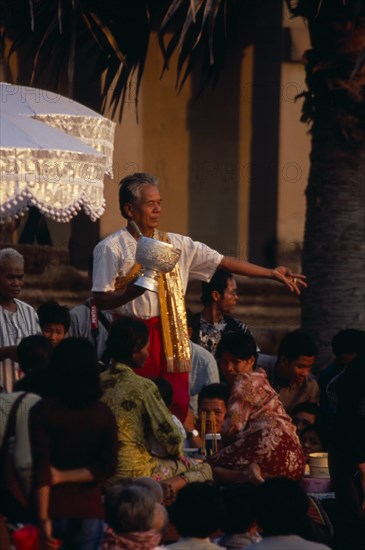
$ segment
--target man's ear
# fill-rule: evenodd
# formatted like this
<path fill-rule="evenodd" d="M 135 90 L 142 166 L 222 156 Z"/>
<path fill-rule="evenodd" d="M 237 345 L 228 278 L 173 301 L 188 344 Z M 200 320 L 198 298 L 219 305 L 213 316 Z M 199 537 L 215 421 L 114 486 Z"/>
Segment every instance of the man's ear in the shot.
<path fill-rule="evenodd" d="M 214 290 L 211 295 L 214 302 L 217 302 L 221 297 L 220 293 L 218 291 Z"/>
<path fill-rule="evenodd" d="M 132 203 L 125 203 L 123 206 L 123 211 L 127 219 L 132 219 L 133 215 L 133 207 Z"/>

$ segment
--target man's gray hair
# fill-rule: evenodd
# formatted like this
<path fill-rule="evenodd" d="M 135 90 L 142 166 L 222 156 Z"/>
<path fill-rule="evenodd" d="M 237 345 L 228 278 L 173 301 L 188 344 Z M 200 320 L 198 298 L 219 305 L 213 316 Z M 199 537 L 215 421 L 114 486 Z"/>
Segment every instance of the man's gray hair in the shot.
<path fill-rule="evenodd" d="M 148 185 L 152 185 L 158 187 L 159 183 L 157 178 L 151 174 L 143 172 L 139 173 L 138 172 L 125 177 L 121 180 L 119 184 L 119 205 L 122 216 L 126 218 L 123 207 L 127 203 L 135 204 L 141 197 L 141 191 L 144 187 Z"/>
<path fill-rule="evenodd" d="M 10 260 L 12 260 L 23 263 L 24 265 L 24 258 L 22 254 L 21 254 L 16 250 L 12 248 L 4 248 L 0 250 L 0 269 L 2 270 L 6 262 Z"/>

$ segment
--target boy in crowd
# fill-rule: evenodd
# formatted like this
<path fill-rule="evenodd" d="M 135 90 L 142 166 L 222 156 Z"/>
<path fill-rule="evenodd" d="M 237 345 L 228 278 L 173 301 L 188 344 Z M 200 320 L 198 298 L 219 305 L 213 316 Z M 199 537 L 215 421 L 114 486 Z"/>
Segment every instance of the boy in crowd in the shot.
<path fill-rule="evenodd" d="M 70 314 L 68 308 L 59 304 L 55 300 L 50 300 L 40 305 L 37 311 L 40 325 L 43 336 L 49 340 L 54 348 L 65 338 L 70 326 Z"/>

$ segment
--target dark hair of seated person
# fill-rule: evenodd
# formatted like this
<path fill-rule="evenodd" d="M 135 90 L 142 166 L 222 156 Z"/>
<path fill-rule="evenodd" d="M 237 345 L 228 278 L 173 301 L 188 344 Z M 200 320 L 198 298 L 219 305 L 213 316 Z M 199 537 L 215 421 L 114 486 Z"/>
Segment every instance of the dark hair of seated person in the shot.
<path fill-rule="evenodd" d="M 53 347 L 48 339 L 41 335 L 33 335 L 23 338 L 17 347 L 17 354 L 19 365 L 24 374 L 34 369 L 41 368 L 45 368 L 48 364 L 50 356 L 53 350 Z"/>
<path fill-rule="evenodd" d="M 310 528 L 310 522 L 307 514 L 309 503 L 308 498 L 301 486 L 297 482 L 284 478 L 270 478 L 257 487 L 256 496 L 256 513 L 258 525 L 262 528 L 264 537 L 269 536 L 283 536 L 296 534 L 306 539 Z"/>
<path fill-rule="evenodd" d="M 110 357 L 118 362 L 123 363 L 129 366 L 132 366 L 132 354 L 139 351 L 148 343 L 149 333 L 147 326 L 140 320 L 128 317 L 123 317 L 113 322 L 111 325 L 106 343 L 106 348 Z"/>
<path fill-rule="evenodd" d="M 63 325 L 65 333 L 67 333 L 70 327 L 71 321 L 69 310 L 66 306 L 61 306 L 56 300 L 50 300 L 40 305 L 37 311 L 40 327 L 43 329 L 46 325 L 51 324 L 58 324 Z"/>
<path fill-rule="evenodd" d="M 249 334 L 241 332 L 226 332 L 222 337 L 217 347 L 216 354 L 217 361 L 222 357 L 224 353 L 229 353 L 233 356 L 240 359 L 248 359 L 253 356 L 256 360 L 258 355 L 256 342 L 253 337 Z"/>
<path fill-rule="evenodd" d="M 48 339 L 41 335 L 31 335 L 21 340 L 17 347 L 17 354 L 19 365 L 25 376 L 16 382 L 13 391 L 23 391 L 33 393 L 42 397 L 47 395 L 49 390 L 48 371 L 47 367 L 53 350 L 52 344 Z"/>
<path fill-rule="evenodd" d="M 233 483 L 222 487 L 223 507 L 223 511 L 220 523 L 220 527 L 224 533 L 230 535 L 244 533 L 256 522 L 256 511 L 255 504 L 256 488 L 253 484 L 243 483 Z"/>
<path fill-rule="evenodd" d="M 300 330 L 295 330 L 285 335 L 280 342 L 277 355 L 278 359 L 285 357 L 290 362 L 299 357 L 302 356 L 308 357 L 317 356 L 318 352 L 318 349 L 312 338 L 306 333 Z"/>
<path fill-rule="evenodd" d="M 215 357 L 216 357 L 219 369 L 220 382 L 229 386 L 230 386 L 220 367 L 220 361 L 225 353 L 228 353 L 238 359 L 248 359 L 254 356 L 255 362 L 253 367 L 255 368 L 258 355 L 256 342 L 255 341 L 251 334 L 240 332 L 226 332 L 222 337 L 217 347 Z"/>
<path fill-rule="evenodd" d="M 67 338 L 59 343 L 57 347 L 53 350 L 49 366 L 50 388 L 50 395 L 63 403 L 70 408 L 79 409 L 86 408 L 101 397 L 102 393 L 99 375 L 99 367 L 96 352 L 93 346 L 87 339 L 79 338 Z"/>
<path fill-rule="evenodd" d="M 218 528 L 223 509 L 222 498 L 219 487 L 211 482 L 193 482 L 182 488 L 178 493 L 175 501 L 168 509 L 170 519 L 182 537 L 186 537 L 205 538 L 213 534 Z"/>
<path fill-rule="evenodd" d="M 200 408 L 201 404 L 204 399 L 218 399 L 223 401 L 227 408 L 230 394 L 230 389 L 226 384 L 218 383 L 213 383 L 208 385 L 207 385 L 202 388 L 198 395 L 198 409 Z"/>
<path fill-rule="evenodd" d="M 362 353 L 365 349 L 365 331 L 360 330 L 356 329 L 345 329 L 339 331 L 332 339 L 332 348 L 333 354 L 337 357 L 343 354 Z"/>

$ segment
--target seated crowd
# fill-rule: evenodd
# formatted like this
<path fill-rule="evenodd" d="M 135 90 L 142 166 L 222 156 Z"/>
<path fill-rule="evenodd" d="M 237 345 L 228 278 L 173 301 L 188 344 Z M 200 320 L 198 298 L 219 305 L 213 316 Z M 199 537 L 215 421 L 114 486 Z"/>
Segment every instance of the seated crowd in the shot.
<path fill-rule="evenodd" d="M 319 353 L 311 337 L 299 330 L 287 333 L 279 344 L 277 356 L 260 363 L 260 351 L 248 327 L 229 315 L 237 300 L 237 286 L 231 274 L 217 272 L 210 283 L 203 283 L 203 312 L 194 315 L 188 314 L 191 341 L 190 408 L 185 420 L 174 417 L 171 384 L 165 379 L 151 379 L 138 375 L 149 354 L 149 332 L 143 321 L 128 317 L 113 319 L 110 313 L 98 311 L 92 299 L 71 311 L 53 300 L 42 304 L 37 311 L 18 299 L 23 282 L 24 258 L 13 249 L 0 250 L 0 413 L 0 538 L 5 548 L 17 547 L 17 539 L 29 525 L 38 525 L 39 548 L 145 550 L 168 547 L 184 550 L 224 548 L 230 550 L 248 547 L 264 549 L 352 549 L 365 548 L 365 332 L 356 329 L 341 331 L 332 338 L 334 361 L 318 369 L 318 377 L 310 374 Z M 311 453 L 328 453 L 332 488 L 337 506 L 327 508 L 304 485 Z M 9 456 L 13 477 L 9 475 Z"/>

